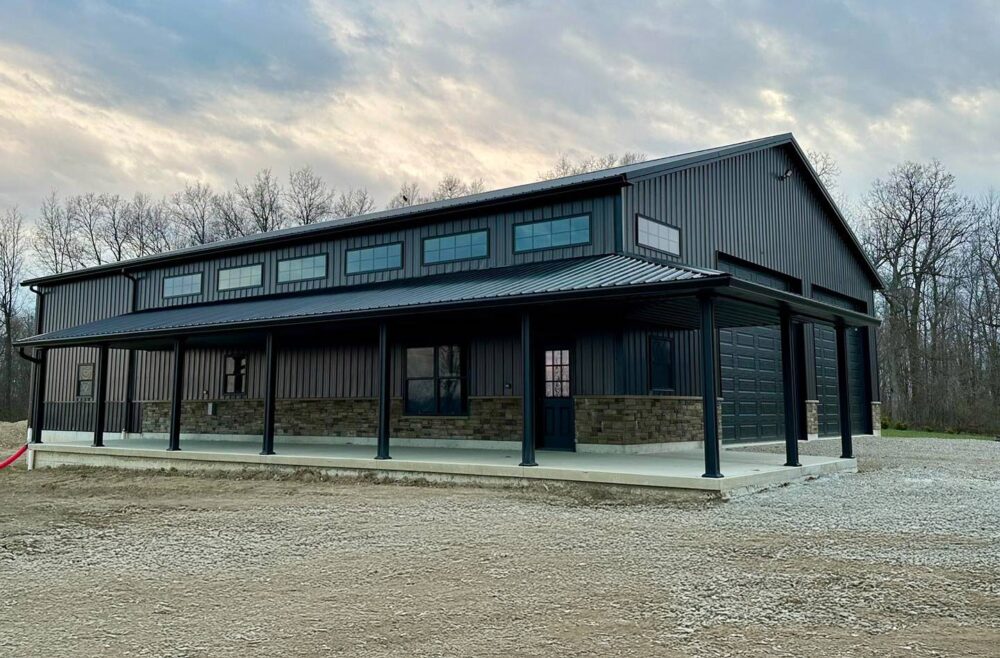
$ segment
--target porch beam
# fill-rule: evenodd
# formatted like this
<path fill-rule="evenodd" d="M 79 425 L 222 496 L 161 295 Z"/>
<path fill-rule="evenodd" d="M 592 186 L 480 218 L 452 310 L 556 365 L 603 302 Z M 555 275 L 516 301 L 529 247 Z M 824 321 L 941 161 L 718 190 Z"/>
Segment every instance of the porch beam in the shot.
<path fill-rule="evenodd" d="M 276 383 L 277 371 L 277 351 L 273 332 L 268 332 L 266 336 L 265 349 L 265 378 L 264 401 L 264 423 L 261 455 L 274 455 L 275 413 Z"/>
<path fill-rule="evenodd" d="M 379 386 L 377 452 L 376 459 L 383 460 L 390 459 L 391 392 L 391 350 L 389 340 L 389 332 L 388 323 L 384 321 L 379 324 Z"/>
<path fill-rule="evenodd" d="M 94 382 L 95 387 L 94 394 L 95 411 L 93 445 L 95 447 L 103 447 L 106 421 L 107 385 L 107 378 L 109 351 L 107 345 L 103 345 L 98 348 L 98 357 L 95 365 Z"/>
<path fill-rule="evenodd" d="M 717 393 L 716 378 L 717 365 L 716 354 L 716 319 L 715 298 L 710 295 L 701 295 L 699 299 L 701 320 L 700 325 L 702 360 L 704 439 L 705 472 L 702 477 L 713 478 L 721 478 L 719 438 L 718 433 Z"/>
<path fill-rule="evenodd" d="M 836 337 L 839 409 L 842 449 L 842 458 L 853 458 L 853 444 L 851 432 L 850 389 L 847 354 L 847 326 L 842 322 L 838 322 L 836 326 Z"/>
<path fill-rule="evenodd" d="M 31 438 L 31 443 L 40 444 L 42 439 L 45 411 L 44 405 L 47 373 L 47 362 L 48 348 L 35 349 L 35 357 L 38 361 L 35 365 L 35 380 L 33 404 L 33 416 Z"/>
<path fill-rule="evenodd" d="M 780 330 L 782 369 L 786 455 L 786 466 L 801 467 L 798 446 L 798 424 L 796 420 L 796 403 L 797 399 L 795 383 L 796 357 L 792 335 L 793 327 L 791 313 L 787 308 L 782 308 L 780 316 Z"/>
<path fill-rule="evenodd" d="M 535 411 L 535 373 L 534 366 L 535 362 L 533 348 L 531 315 L 527 311 L 522 315 L 521 324 L 521 344 L 523 377 L 522 390 L 522 405 L 523 415 L 522 438 L 522 457 L 520 466 L 537 466 L 535 455 L 535 430 L 536 426 Z"/>
<path fill-rule="evenodd" d="M 182 399 L 183 395 L 185 347 L 182 339 L 173 339 L 173 370 L 172 385 L 171 410 L 168 445 L 167 451 L 180 451 L 179 441 L 181 422 Z"/>

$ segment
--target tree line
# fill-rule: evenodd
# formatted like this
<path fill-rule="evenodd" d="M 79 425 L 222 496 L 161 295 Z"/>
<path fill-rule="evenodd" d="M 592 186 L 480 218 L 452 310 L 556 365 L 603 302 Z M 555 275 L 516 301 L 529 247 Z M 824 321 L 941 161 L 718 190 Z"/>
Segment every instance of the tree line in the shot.
<path fill-rule="evenodd" d="M 884 322 L 877 332 L 883 412 L 888 422 L 907 427 L 1000 432 L 1000 194 L 990 191 L 973 197 L 960 191 L 955 177 L 938 161 L 902 163 L 874 181 L 860 198 L 850 199 L 839 190 L 839 166 L 828 153 L 809 152 L 810 160 L 846 215 L 885 284 L 875 309 Z M 363 186 L 336 190 L 308 166 L 293 170 L 282 180 L 265 168 L 246 183 L 237 180 L 229 190 L 217 190 L 202 181 L 160 198 L 139 192 L 128 198 L 117 194 L 86 193 L 61 198 L 54 192 L 46 198 L 30 224 L 18 208 L 0 209 L 0 331 L 3 335 L 0 396 L 0 419 L 23 418 L 27 411 L 30 367 L 13 350 L 13 341 L 34 331 L 33 299 L 18 286 L 25 276 L 57 273 L 159 253 L 176 248 L 364 214 L 377 208 L 374 198 Z M 415 182 L 404 182 L 384 206 L 389 209 L 480 193 L 486 189 L 484 180 L 447 176 L 426 192 Z M 538 179 L 547 179 L 643 161 L 641 152 L 573 160 L 562 155 Z"/>

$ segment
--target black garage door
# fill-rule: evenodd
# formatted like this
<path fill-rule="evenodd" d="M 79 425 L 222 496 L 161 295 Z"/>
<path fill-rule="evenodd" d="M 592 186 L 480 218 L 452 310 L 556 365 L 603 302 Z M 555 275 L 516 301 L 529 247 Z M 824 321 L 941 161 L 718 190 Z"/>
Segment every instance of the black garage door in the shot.
<path fill-rule="evenodd" d="M 723 441 L 751 441 L 780 439 L 784 437 L 784 419 L 780 343 L 780 331 L 775 327 L 719 329 Z"/>
<path fill-rule="evenodd" d="M 832 327 L 821 325 L 814 325 L 814 332 L 816 359 L 816 376 L 817 398 L 819 402 L 819 432 L 821 436 L 835 436 L 840 434 L 839 415 L 839 395 L 836 353 L 836 333 Z M 852 434 L 862 434 L 868 432 L 868 396 L 866 387 L 864 341 L 861 329 L 847 329 L 848 370 L 850 389 L 850 405 Z"/>

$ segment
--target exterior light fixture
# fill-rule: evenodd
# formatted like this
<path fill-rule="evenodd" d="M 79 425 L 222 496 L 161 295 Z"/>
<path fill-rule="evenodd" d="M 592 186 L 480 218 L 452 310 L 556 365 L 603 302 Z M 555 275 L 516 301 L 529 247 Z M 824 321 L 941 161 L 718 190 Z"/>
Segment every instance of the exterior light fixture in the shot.
<path fill-rule="evenodd" d="M 778 176 L 779 180 L 783 181 L 788 179 L 792 177 L 793 173 L 793 171 L 791 168 L 787 168 L 782 174 Z"/>

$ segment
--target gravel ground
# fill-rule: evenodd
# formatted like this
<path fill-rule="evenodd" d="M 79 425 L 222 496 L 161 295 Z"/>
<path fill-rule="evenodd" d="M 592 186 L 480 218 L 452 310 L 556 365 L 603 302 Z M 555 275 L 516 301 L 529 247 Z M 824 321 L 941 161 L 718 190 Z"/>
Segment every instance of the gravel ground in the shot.
<path fill-rule="evenodd" d="M 1000 444 L 982 441 L 903 439 L 857 440 L 862 472 L 817 480 L 720 503 L 621 502 L 546 492 L 327 481 L 305 475 L 278 480 L 71 469 L 27 473 L 22 464 L 0 473 L 0 655 L 260 656 L 287 655 L 418 656 L 609 655 L 794 656 L 997 655 L 1000 633 Z M 25 435 L 22 424 L 0 426 L 4 455 Z M 825 441 L 802 446 L 805 454 L 833 454 L 838 444 Z"/>

